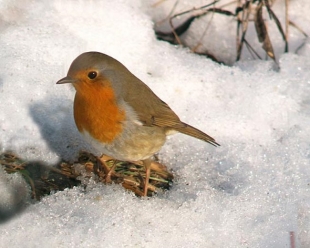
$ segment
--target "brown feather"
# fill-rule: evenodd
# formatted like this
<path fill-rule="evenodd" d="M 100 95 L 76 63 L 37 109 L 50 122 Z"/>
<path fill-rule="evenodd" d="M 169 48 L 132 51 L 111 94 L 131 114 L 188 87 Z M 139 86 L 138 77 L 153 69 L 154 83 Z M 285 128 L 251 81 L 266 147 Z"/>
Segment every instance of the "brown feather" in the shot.
<path fill-rule="evenodd" d="M 196 138 L 200 139 L 211 144 L 215 146 L 219 146 L 219 145 L 215 140 L 215 139 L 203 132 L 196 128 L 185 123 L 180 121 L 175 123 L 166 119 L 156 118 L 155 116 L 154 121 L 154 125 L 162 127 L 166 127 L 171 129 Z"/>
<path fill-rule="evenodd" d="M 164 128 L 168 130 L 174 130 L 179 132 L 199 139 L 209 143 L 215 146 L 219 146 L 215 139 L 201 131 L 187 124 L 182 122 L 172 109 L 163 101 L 145 84 L 137 78 L 132 74 L 131 80 L 128 80 L 123 89 L 123 97 L 126 102 L 129 103 L 138 116 L 139 120 L 146 126 L 156 126 Z M 135 83 L 135 87 L 131 86 Z"/>

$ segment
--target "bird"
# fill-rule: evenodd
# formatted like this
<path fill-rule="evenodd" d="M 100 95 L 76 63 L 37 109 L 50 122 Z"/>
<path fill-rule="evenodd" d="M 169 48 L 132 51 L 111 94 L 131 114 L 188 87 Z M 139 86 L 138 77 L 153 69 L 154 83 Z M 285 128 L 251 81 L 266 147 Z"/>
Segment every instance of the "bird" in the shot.
<path fill-rule="evenodd" d="M 117 160 L 124 161 L 142 161 L 146 172 L 145 180 L 142 195 L 147 196 L 151 166 L 153 162 L 151 158 L 154 154 L 158 152 L 164 144 L 168 135 L 175 133 L 182 133 L 204 141 L 214 146 L 219 146 L 214 138 L 194 127 L 181 121 L 175 112 L 163 101 L 143 82 L 127 69 L 122 63 L 110 56 L 99 52 L 92 51 L 83 53 L 76 58 L 72 63 L 68 71 L 67 76 L 59 80 L 56 84 L 72 84 L 76 91 L 73 106 L 74 119 L 78 130 L 90 145 L 99 152 Z"/>

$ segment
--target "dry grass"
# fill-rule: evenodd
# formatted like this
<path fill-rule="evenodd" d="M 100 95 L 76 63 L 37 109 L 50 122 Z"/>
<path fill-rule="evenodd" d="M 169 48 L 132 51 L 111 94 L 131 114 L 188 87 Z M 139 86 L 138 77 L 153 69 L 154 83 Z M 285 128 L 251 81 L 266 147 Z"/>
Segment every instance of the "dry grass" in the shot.
<path fill-rule="evenodd" d="M 169 14 L 165 19 L 156 23 L 155 28 L 155 32 L 158 39 L 166 41 L 173 44 L 177 44 L 185 46 L 185 44 L 182 40 L 181 35 L 187 32 L 190 28 L 193 21 L 207 15 L 221 15 L 233 17 L 236 23 L 236 37 L 231 37 L 236 39 L 237 43 L 236 61 L 240 60 L 244 48 L 248 49 L 253 58 L 262 59 L 258 52 L 253 48 L 250 41 L 246 37 L 250 22 L 254 22 L 257 38 L 266 54 L 270 58 L 277 64 L 276 56 L 274 52 L 272 41 L 270 38 L 270 33 L 266 21 L 268 18 L 275 23 L 282 38 L 285 45 L 283 52 L 288 52 L 288 40 L 289 26 L 294 28 L 300 32 L 306 39 L 308 36 L 299 26 L 291 21 L 288 16 L 289 0 L 285 0 L 285 24 L 281 23 L 272 9 L 273 4 L 277 0 L 250 0 L 246 1 L 238 0 L 232 0 L 229 4 L 221 5 L 222 0 L 208 1 L 205 3 L 209 3 L 199 7 L 194 7 L 188 10 L 179 13 L 175 13 L 176 6 L 181 1 L 177 0 Z M 217 59 L 216 51 L 198 51 L 202 44 L 204 37 L 213 37 L 208 30 L 209 24 L 215 19 L 212 17 L 209 22 L 205 24 L 205 28 L 201 32 L 197 38 L 199 42 L 191 47 L 189 47 L 191 51 L 198 54 L 203 55 L 219 63 L 224 63 Z M 162 32 L 160 26 L 167 21 L 168 21 L 171 28 L 171 32 Z M 181 24 L 175 25 L 174 21 L 183 16 L 187 17 Z M 162 1 L 157 1 L 159 2 L 153 5 L 154 8 L 165 2 Z M 234 6 L 234 11 L 227 9 L 228 6 Z M 305 44 L 305 40 L 304 40 L 296 52 Z"/>
<path fill-rule="evenodd" d="M 0 155 L 0 166 L 3 166 L 7 173 L 20 173 L 30 185 L 32 190 L 32 198 L 39 200 L 43 196 L 55 191 L 59 191 L 79 185 L 83 184 L 88 178 L 92 178 L 99 183 L 105 183 L 106 175 L 103 170 L 102 171 L 98 165 L 98 159 L 92 154 L 85 152 L 80 153 L 77 161 L 70 163 L 64 161 L 52 167 L 37 161 L 26 161 L 20 158 L 12 152 L 5 152 Z M 114 183 L 120 184 L 126 189 L 133 191 L 137 196 L 141 196 L 144 183 L 145 173 L 144 165 L 138 163 L 136 164 L 113 160 L 109 160 L 106 164 L 111 167 L 115 164 L 115 172 L 111 176 L 111 182 Z M 155 193 L 169 189 L 172 183 L 173 175 L 166 170 L 164 166 L 162 166 L 151 171 L 150 183 L 148 193 L 149 197 Z"/>

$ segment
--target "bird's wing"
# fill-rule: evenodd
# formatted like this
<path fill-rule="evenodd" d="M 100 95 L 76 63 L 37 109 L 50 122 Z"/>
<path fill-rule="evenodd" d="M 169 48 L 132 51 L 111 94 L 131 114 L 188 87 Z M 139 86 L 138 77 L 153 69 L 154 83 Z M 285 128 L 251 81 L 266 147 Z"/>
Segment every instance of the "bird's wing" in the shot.
<path fill-rule="evenodd" d="M 163 101 L 146 85 L 138 79 L 139 82 L 135 81 L 136 87 L 130 87 L 124 91 L 123 96 L 124 100 L 131 106 L 138 116 L 140 122 L 141 122 L 146 126 L 156 126 L 164 128 L 167 130 L 174 130 L 193 137 L 200 139 L 209 143 L 215 146 L 219 145 L 213 138 L 201 131 L 187 124 L 182 122 L 172 109 Z"/>

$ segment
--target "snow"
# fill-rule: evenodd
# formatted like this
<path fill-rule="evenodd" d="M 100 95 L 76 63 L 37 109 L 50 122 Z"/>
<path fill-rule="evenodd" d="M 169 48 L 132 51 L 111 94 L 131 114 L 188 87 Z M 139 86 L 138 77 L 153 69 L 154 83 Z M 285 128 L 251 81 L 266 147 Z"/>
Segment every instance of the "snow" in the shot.
<path fill-rule="evenodd" d="M 0 48 L 0 147 L 2 151 L 13 150 L 27 159 L 44 161 L 52 164 L 61 158 L 73 160 L 80 149 L 90 149 L 76 129 L 72 114 L 72 102 L 75 91 L 69 86 L 54 84 L 66 74 L 69 66 L 74 58 L 84 51 L 101 51 L 119 60 L 148 85 L 186 122 L 208 133 L 220 143 L 221 147 L 215 148 L 203 142 L 181 134 L 172 135 L 159 153 L 160 160 L 174 172 L 176 180 L 171 190 L 151 198 L 144 199 L 138 198 L 118 185 L 103 185 L 90 182 L 86 189 L 78 187 L 44 197 L 41 202 L 21 208 L 21 202 L 29 202 L 30 189 L 19 175 L 9 175 L 0 169 L 0 214 L 9 216 L 16 211 L 17 215 L 0 224 L 0 247 L 290 247 L 290 231 L 295 233 L 296 247 L 310 247 L 310 156 L 309 150 L 310 118 L 310 44 L 308 40 L 299 53 L 277 54 L 281 70 L 277 71 L 272 61 L 250 60 L 245 53 L 244 60 L 231 66 L 224 66 L 190 53 L 188 49 L 172 46 L 155 38 L 152 19 L 159 20 L 166 13 L 149 6 L 152 2 L 119 0 L 111 1 L 39 1 L 1 0 L 0 5 Z M 290 1 L 290 18 L 309 34 L 309 0 Z M 225 23 L 221 17 L 208 44 L 228 44 L 232 36 L 219 32 Z M 220 57 L 228 61 L 233 61 L 235 55 L 226 49 L 218 49 Z M 298 46 L 301 36 L 293 30 L 290 36 L 293 48 Z M 283 44 L 280 38 L 273 46 L 280 48 Z M 283 1 L 274 6 L 281 10 Z M 196 22 L 193 32 L 202 24 Z"/>

